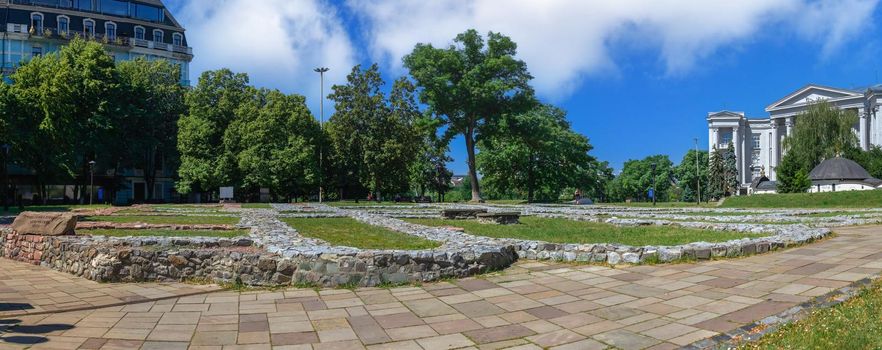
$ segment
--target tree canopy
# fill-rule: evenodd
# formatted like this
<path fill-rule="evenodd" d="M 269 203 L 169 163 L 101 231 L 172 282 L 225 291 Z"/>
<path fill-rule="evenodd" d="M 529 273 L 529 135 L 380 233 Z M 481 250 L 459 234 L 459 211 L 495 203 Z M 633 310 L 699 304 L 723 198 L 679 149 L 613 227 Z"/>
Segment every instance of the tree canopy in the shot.
<path fill-rule="evenodd" d="M 453 44 L 446 48 L 436 48 L 429 44 L 419 44 L 402 60 L 420 89 L 420 100 L 429 106 L 429 112 L 442 119 L 446 128 L 446 140 L 457 134 L 463 136 L 466 144 L 467 160 L 473 201 L 481 200 L 475 153 L 476 144 L 484 133 L 492 131 L 504 115 L 518 114 L 529 110 L 534 103 L 533 90 L 529 83 L 532 78 L 524 62 L 515 58 L 517 46 L 510 38 L 499 33 L 488 32 L 486 42 L 476 30 L 470 29 L 456 36 Z"/>

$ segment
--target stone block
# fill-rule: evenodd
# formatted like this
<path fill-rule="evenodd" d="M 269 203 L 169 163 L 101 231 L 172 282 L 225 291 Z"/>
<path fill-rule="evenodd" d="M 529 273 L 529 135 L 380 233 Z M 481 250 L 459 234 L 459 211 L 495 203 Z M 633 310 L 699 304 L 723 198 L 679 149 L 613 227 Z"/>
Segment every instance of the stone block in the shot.
<path fill-rule="evenodd" d="M 12 223 L 13 230 L 19 234 L 26 235 L 41 235 L 50 236 L 73 235 L 76 227 L 77 217 L 70 213 L 36 212 L 30 212 L 26 211 L 19 214 Z"/>

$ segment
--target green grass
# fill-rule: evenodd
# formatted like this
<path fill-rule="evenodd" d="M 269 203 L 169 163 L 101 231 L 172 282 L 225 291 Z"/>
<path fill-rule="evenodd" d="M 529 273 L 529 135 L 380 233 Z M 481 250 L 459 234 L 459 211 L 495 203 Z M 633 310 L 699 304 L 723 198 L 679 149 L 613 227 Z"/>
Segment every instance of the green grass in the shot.
<path fill-rule="evenodd" d="M 253 209 L 268 209 L 272 206 L 268 203 L 242 203 L 240 208 Z"/>
<path fill-rule="evenodd" d="M 882 190 L 868 190 L 864 191 L 830 192 L 822 193 L 769 194 L 731 197 L 725 200 L 722 207 L 733 208 L 875 208 L 882 207 Z"/>
<path fill-rule="evenodd" d="M 394 249 L 409 250 L 430 249 L 440 246 L 439 242 L 432 241 L 380 227 L 362 223 L 350 218 L 280 218 L 301 234 L 308 237 L 317 238 L 328 242 L 333 245 L 340 245 L 366 249 Z"/>
<path fill-rule="evenodd" d="M 530 217 L 520 217 L 521 224 L 515 225 L 505 225 L 483 224 L 473 220 L 415 219 L 403 219 L 409 222 L 431 226 L 448 226 L 461 227 L 468 233 L 476 235 L 500 238 L 511 238 L 537 240 L 560 243 L 617 243 L 631 245 L 674 245 L 700 241 L 713 242 L 718 242 L 749 237 L 761 237 L 766 235 L 762 234 L 739 233 L 728 231 L 714 231 L 680 227 L 664 226 L 649 226 L 621 227 L 609 224 L 569 220 L 565 219 Z"/>
<path fill-rule="evenodd" d="M 85 235 L 108 236 L 118 237 L 135 236 L 150 236 L 173 237 L 193 237 L 197 236 L 206 237 L 221 237 L 226 238 L 244 236 L 248 234 L 248 230 L 243 229 L 227 230 L 178 230 L 156 229 L 95 229 L 93 230 L 78 230 L 76 234 Z"/>
<path fill-rule="evenodd" d="M 717 206 L 716 202 L 711 203 L 703 202 L 700 205 L 694 202 L 657 202 L 655 207 L 664 208 L 670 208 L 713 207 Z M 635 207 L 653 207 L 652 202 L 633 202 L 629 203 L 623 202 L 614 202 L 612 203 L 595 203 L 598 205 L 610 205 L 614 206 Z"/>
<path fill-rule="evenodd" d="M 882 317 L 880 313 L 882 309 L 882 282 L 877 281 L 854 297 L 836 306 L 830 308 L 817 310 L 802 320 L 785 325 L 776 331 L 766 335 L 757 342 L 741 345 L 740 349 L 882 349 Z"/>
<path fill-rule="evenodd" d="M 802 214 L 797 216 L 808 217 L 821 218 L 837 216 L 863 216 L 869 214 L 878 214 L 881 212 L 861 211 L 834 211 L 832 212 L 826 212 L 806 214 Z"/>
<path fill-rule="evenodd" d="M 349 200 L 344 201 L 323 202 L 323 204 L 334 207 L 349 206 L 415 206 L 417 203 L 405 202 L 401 202 L 387 201 L 383 202 L 369 201 L 361 201 L 357 202 Z"/>
<path fill-rule="evenodd" d="M 112 216 L 89 216 L 84 218 L 85 221 L 97 221 L 119 223 L 127 223 L 138 222 L 150 224 L 202 224 L 225 225 L 234 225 L 239 222 L 239 218 L 235 217 L 207 216 L 173 216 L 145 215 L 141 216 L 135 215 L 116 215 Z"/>
<path fill-rule="evenodd" d="M 111 205 L 101 204 L 95 204 L 91 205 L 85 204 L 87 205 L 37 205 L 24 207 L 24 210 L 21 210 L 16 206 L 11 205 L 8 212 L 2 210 L 2 206 L 0 206 L 0 215 L 16 215 L 23 211 L 55 212 L 66 212 L 78 209 L 98 209 L 109 208 Z"/>

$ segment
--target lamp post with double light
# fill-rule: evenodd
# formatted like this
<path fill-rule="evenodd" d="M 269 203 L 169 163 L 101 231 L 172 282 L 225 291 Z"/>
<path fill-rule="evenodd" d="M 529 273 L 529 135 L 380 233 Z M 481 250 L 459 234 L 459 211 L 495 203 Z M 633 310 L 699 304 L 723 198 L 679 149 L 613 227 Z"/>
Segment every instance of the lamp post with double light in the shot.
<path fill-rule="evenodd" d="M 323 134 L 324 133 L 323 126 L 324 117 L 323 110 L 324 93 L 323 90 L 324 87 L 323 78 L 324 73 L 330 69 L 326 67 L 320 67 L 313 70 L 320 74 L 320 128 Z M 323 199 L 323 170 L 323 141 L 319 148 L 320 153 L 319 166 L 319 186 L 320 184 L 319 193 L 319 203 L 322 203 Z"/>

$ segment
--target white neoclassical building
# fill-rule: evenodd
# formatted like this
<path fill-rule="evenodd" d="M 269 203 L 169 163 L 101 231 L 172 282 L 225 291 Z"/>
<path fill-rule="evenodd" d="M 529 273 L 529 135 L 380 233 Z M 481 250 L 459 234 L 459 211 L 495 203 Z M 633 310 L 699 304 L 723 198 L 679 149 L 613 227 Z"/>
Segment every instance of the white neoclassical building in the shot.
<path fill-rule="evenodd" d="M 860 147 L 867 151 L 871 145 L 882 146 L 882 114 L 879 110 L 882 103 L 882 85 L 877 85 L 864 90 L 853 90 L 810 84 L 768 105 L 764 110 L 770 114 L 767 118 L 754 118 L 745 116 L 744 112 L 723 111 L 708 113 L 707 118 L 709 134 L 709 151 L 714 148 L 725 149 L 731 139 L 734 144 L 737 162 L 738 178 L 744 190 L 764 171 L 766 176 L 772 181 L 776 181 L 776 169 L 782 158 L 782 141 L 785 136 L 790 134 L 799 114 L 805 111 L 811 103 L 824 99 L 837 108 L 854 110 L 859 117 L 859 122 L 853 127 L 859 138 Z"/>

